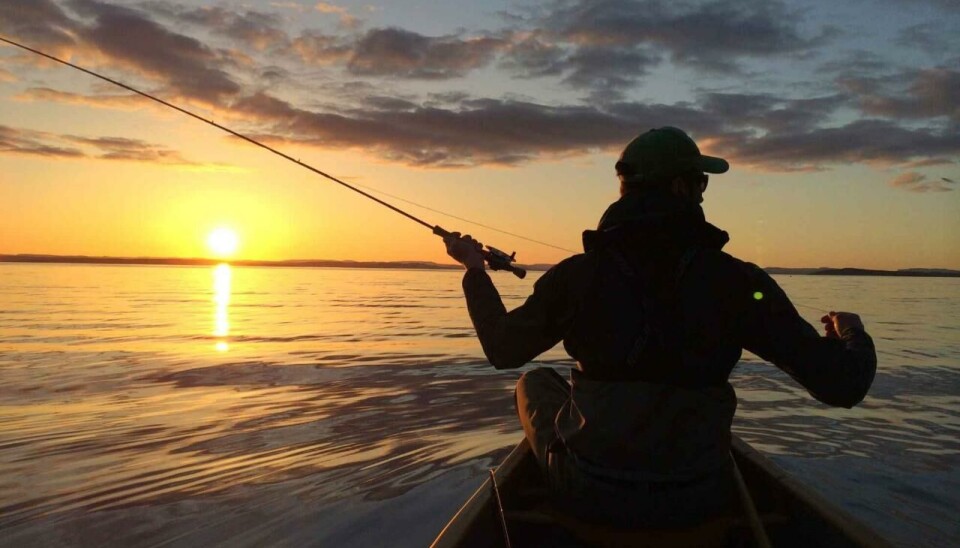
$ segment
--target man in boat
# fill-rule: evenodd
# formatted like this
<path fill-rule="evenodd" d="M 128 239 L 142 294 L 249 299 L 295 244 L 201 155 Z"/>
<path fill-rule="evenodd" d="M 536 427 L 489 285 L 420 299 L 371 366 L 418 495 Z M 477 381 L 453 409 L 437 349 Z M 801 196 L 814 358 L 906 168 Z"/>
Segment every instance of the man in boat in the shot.
<path fill-rule="evenodd" d="M 724 159 L 702 155 L 694 141 L 682 130 L 666 126 L 641 134 L 626 146 L 615 166 L 621 197 L 604 212 L 597 229 L 583 233 L 584 252 L 566 259 L 542 275 L 524 304 L 508 313 L 487 272 L 477 242 L 468 236 L 447 238 L 447 252 L 468 269 L 462 281 L 469 313 L 487 358 L 496 369 L 517 369 L 560 342 L 577 362 L 569 383 L 551 368 L 539 368 L 523 373 L 516 387 L 516 406 L 524 432 L 557 497 L 568 502 L 572 511 L 588 519 L 624 525 L 685 525 L 718 516 L 731 502 L 731 424 L 738 401 L 728 379 L 744 348 L 782 369 L 821 402 L 850 409 L 864 398 L 875 376 L 877 353 L 857 314 L 841 312 L 824 315 L 825 337 L 804 321 L 776 282 L 760 268 L 722 252 L 729 235 L 706 221 L 701 206 L 709 175 L 725 173 L 730 167 Z"/>

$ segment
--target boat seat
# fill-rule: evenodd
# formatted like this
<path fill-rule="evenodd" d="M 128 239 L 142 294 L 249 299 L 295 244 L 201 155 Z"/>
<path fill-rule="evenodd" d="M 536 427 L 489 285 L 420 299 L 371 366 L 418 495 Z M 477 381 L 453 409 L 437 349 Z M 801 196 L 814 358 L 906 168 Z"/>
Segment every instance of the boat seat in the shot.
<path fill-rule="evenodd" d="M 559 527 L 574 535 L 578 540 L 591 546 L 604 547 L 722 547 L 742 545 L 736 539 L 749 539 L 751 534 L 748 526 L 742 518 L 730 516 L 722 516 L 697 525 L 681 528 L 657 528 L 625 529 L 612 526 L 590 523 L 550 508 L 539 508 L 534 510 L 506 511 L 505 516 L 509 524 L 518 522 L 531 525 Z M 764 523 L 772 525 L 787 522 L 787 517 L 779 514 L 766 514 L 760 517 Z"/>

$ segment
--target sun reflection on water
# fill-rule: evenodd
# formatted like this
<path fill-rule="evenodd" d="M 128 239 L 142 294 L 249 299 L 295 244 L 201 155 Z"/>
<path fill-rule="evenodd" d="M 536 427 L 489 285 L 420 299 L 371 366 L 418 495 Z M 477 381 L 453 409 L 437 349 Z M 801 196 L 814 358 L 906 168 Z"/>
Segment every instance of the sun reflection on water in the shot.
<path fill-rule="evenodd" d="M 213 336 L 218 338 L 214 348 L 219 352 L 224 352 L 230 349 L 226 338 L 229 334 L 229 316 L 228 311 L 231 293 L 231 283 L 232 273 L 230 265 L 226 263 L 221 263 L 214 267 L 213 272 L 214 286 L 214 291 L 213 300 L 215 304 L 214 317 L 214 327 Z"/>

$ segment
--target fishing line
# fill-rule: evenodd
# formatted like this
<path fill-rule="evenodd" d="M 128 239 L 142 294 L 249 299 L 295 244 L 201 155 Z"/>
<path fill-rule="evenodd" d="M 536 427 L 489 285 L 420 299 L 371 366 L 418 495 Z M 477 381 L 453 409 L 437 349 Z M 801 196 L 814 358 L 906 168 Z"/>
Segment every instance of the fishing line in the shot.
<path fill-rule="evenodd" d="M 799 307 L 815 311 L 826 315 L 829 313 L 821 308 L 799 303 L 795 301 L 790 301 L 795 307 Z M 755 291 L 753 294 L 753 299 L 757 301 L 762 301 L 765 297 L 764 293 L 760 291 Z"/>
<path fill-rule="evenodd" d="M 790 301 L 794 306 L 803 308 L 815 311 L 823 314 L 827 314 L 827 311 L 817 307 L 812 306 L 799 303 L 795 301 Z"/>
<path fill-rule="evenodd" d="M 286 154 L 272 147 L 199 115 L 155 96 L 113 79 L 49 54 L 0 36 L 0 41 L 22 49 L 69 67 L 122 88 L 163 105 L 214 127 L 281 157 L 380 204 L 431 230 L 435 234 L 444 238 L 457 237 L 459 234 L 449 232 L 437 225 L 433 225 L 338 178 Z M 525 271 L 510 264 L 514 261 L 515 253 L 509 255 L 488 245 L 484 251 L 481 246 L 480 251 L 492 270 L 508 270 L 522 279 L 525 275 Z"/>
<path fill-rule="evenodd" d="M 356 186 L 418 207 L 461 221 L 524 240 L 563 251 L 573 253 L 581 253 L 578 251 L 569 249 L 500 229 L 486 224 L 461 217 L 439 210 L 430 207 L 374 188 L 356 183 L 351 183 Z"/>

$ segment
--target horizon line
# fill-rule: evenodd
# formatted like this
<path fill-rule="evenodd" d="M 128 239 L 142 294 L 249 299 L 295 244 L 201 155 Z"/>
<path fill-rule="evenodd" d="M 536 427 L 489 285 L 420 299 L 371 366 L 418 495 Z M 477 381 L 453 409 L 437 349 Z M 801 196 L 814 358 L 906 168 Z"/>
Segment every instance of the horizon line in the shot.
<path fill-rule="evenodd" d="M 69 255 L 34 253 L 22 253 L 6 254 L 0 253 L 0 262 L 17 263 L 95 264 L 159 265 L 178 266 L 209 266 L 224 263 L 241 266 L 286 267 L 335 267 L 433 269 L 462 269 L 461 265 L 450 263 L 440 263 L 424 260 L 409 260 L 387 261 L 344 259 L 287 259 L 277 260 L 194 257 L 111 256 L 99 255 Z M 806 267 L 789 267 L 763 266 L 763 270 L 803 273 L 814 273 L 818 271 L 856 271 L 870 273 L 906 273 L 919 274 L 936 272 L 960 275 L 960 270 L 940 267 L 914 267 L 891 270 L 855 267 L 832 267 L 828 266 Z M 551 268 L 555 263 L 537 263 L 527 264 L 517 263 L 529 269 L 542 271 Z"/>

